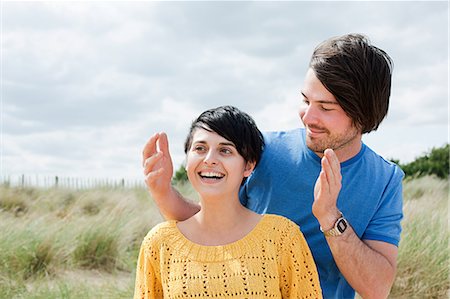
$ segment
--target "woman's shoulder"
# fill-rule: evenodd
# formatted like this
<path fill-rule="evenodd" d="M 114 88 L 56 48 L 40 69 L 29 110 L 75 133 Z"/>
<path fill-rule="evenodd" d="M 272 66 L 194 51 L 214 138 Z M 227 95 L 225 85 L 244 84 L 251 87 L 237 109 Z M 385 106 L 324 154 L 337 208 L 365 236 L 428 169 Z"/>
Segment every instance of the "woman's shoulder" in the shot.
<path fill-rule="evenodd" d="M 171 238 L 171 236 L 177 234 L 176 221 L 172 220 L 168 220 L 170 221 L 165 221 L 157 224 L 153 227 L 150 230 L 144 238 L 143 243 L 144 244 L 158 244 L 162 242 L 166 241 Z"/>
<path fill-rule="evenodd" d="M 300 228 L 296 223 L 289 219 L 283 216 L 270 214 L 266 214 L 264 218 L 265 218 L 267 222 L 271 229 L 267 228 L 270 233 L 270 237 L 274 244 L 276 244 L 279 251 L 284 252 L 284 254 L 288 254 L 292 248 L 301 248 L 304 250 L 310 251 L 305 238 Z"/>
<path fill-rule="evenodd" d="M 273 230 L 279 233 L 287 234 L 296 233 L 300 233 L 300 231 L 299 227 L 296 223 L 284 216 L 272 214 L 265 214 L 264 218 L 263 218 L 267 226 L 271 227 L 272 229 Z"/>

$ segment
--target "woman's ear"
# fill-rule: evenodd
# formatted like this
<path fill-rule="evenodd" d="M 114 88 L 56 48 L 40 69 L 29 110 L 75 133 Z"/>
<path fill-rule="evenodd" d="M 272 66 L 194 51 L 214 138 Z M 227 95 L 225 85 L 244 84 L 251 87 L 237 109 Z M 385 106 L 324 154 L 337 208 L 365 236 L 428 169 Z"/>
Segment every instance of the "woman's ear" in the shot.
<path fill-rule="evenodd" d="M 246 177 L 250 176 L 254 169 L 256 165 L 256 162 L 251 161 L 247 161 L 244 171 L 244 177 Z"/>
<path fill-rule="evenodd" d="M 188 158 L 186 154 L 184 161 L 183 165 L 184 163 L 184 168 L 187 174 L 188 170 Z"/>

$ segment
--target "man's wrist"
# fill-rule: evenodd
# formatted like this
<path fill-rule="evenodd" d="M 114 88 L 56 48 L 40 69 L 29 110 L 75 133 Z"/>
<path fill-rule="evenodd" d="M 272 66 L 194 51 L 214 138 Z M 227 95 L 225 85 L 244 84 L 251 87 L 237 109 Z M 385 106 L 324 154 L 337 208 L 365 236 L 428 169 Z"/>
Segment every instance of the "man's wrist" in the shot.
<path fill-rule="evenodd" d="M 334 237 L 342 235 L 345 232 L 349 225 L 348 221 L 347 221 L 342 213 L 341 214 L 340 219 L 339 217 L 332 228 L 328 230 L 324 230 L 321 226 L 320 229 L 323 233 L 325 237 Z"/>
<path fill-rule="evenodd" d="M 149 187 L 148 189 L 153 200 L 157 202 L 159 206 L 160 201 L 161 202 L 166 202 L 170 200 L 170 198 L 175 197 L 176 195 L 176 190 L 170 185 L 169 185 L 165 187 L 158 186 L 158 188 L 151 188 Z"/>
<path fill-rule="evenodd" d="M 342 213 L 336 208 L 326 214 L 325 214 L 319 219 L 318 219 L 320 226 L 323 231 L 327 231 L 333 228 L 337 220 L 341 217 L 342 217 Z"/>

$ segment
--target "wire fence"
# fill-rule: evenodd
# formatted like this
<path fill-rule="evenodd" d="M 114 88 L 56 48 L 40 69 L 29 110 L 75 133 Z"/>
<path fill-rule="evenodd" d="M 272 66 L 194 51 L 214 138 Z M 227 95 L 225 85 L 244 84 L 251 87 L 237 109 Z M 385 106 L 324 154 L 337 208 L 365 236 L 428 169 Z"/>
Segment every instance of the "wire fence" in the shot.
<path fill-rule="evenodd" d="M 52 188 L 81 189 L 92 189 L 96 188 L 109 189 L 116 189 L 121 188 L 125 189 L 138 188 L 144 188 L 145 186 L 143 179 L 128 179 L 122 178 L 118 179 L 108 178 L 91 178 L 69 177 L 35 175 L 34 175 L 21 175 L 0 176 L 0 183 L 5 186 L 12 187 L 29 187 Z"/>

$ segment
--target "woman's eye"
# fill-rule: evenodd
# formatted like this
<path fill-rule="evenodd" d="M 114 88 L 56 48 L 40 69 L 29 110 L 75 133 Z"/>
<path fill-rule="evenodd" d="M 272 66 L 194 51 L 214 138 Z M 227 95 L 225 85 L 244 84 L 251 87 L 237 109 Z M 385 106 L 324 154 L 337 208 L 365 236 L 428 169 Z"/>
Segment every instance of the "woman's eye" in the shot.
<path fill-rule="evenodd" d="M 233 152 L 231 150 L 227 148 L 223 148 L 222 150 L 221 148 L 221 152 L 225 154 L 230 154 Z"/>
<path fill-rule="evenodd" d="M 201 152 L 205 150 L 205 147 L 203 146 L 195 146 L 194 149 L 194 151 L 199 152 Z"/>

